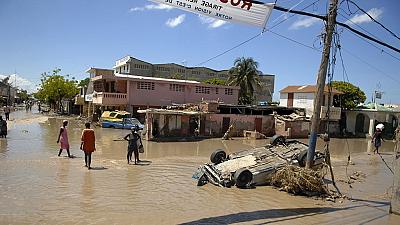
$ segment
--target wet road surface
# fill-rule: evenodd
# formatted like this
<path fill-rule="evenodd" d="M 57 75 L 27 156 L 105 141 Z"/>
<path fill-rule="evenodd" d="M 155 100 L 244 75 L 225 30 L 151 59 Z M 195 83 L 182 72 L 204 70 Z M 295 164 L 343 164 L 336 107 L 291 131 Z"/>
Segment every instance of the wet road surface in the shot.
<path fill-rule="evenodd" d="M 122 137 L 130 131 L 122 130 L 95 128 L 97 149 L 92 156 L 92 170 L 85 169 L 83 154 L 79 149 L 81 132 L 84 124 L 80 121 L 71 120 L 68 128 L 71 152 L 76 158 L 68 159 L 64 150 L 62 157 L 57 157 L 58 150 L 57 137 L 62 119 L 51 118 L 48 120 L 39 114 L 22 111 L 11 114 L 13 121 L 9 122 L 9 134 L 7 139 L 0 140 L 0 224 L 177 224 L 181 223 L 196 224 L 263 224 L 267 223 L 286 224 L 359 224 L 363 222 L 373 224 L 398 224 L 400 217 L 387 214 L 389 200 L 383 196 L 375 196 L 383 193 L 391 181 L 381 162 L 376 158 L 365 160 L 354 160 L 358 165 L 367 167 L 374 178 L 369 186 L 363 183 L 353 185 L 365 186 L 368 192 L 354 191 L 352 196 L 364 200 L 340 204 L 291 195 L 269 187 L 258 187 L 254 189 L 220 188 L 209 184 L 199 188 L 191 177 L 199 165 L 209 161 L 210 154 L 217 148 L 225 149 L 228 153 L 265 144 L 270 140 L 248 140 L 238 139 L 227 141 L 216 139 L 193 142 L 158 143 L 144 141 L 145 153 L 141 154 L 142 165 L 127 165 L 126 158 L 127 143 L 123 141 L 113 141 Z M 334 159 L 345 159 L 348 153 L 365 156 L 368 148 L 369 140 L 363 139 L 342 140 L 336 139 L 331 142 L 331 151 Z M 382 151 L 393 152 L 393 143 L 388 141 L 383 144 Z M 320 149 L 324 144 L 319 142 Z"/>

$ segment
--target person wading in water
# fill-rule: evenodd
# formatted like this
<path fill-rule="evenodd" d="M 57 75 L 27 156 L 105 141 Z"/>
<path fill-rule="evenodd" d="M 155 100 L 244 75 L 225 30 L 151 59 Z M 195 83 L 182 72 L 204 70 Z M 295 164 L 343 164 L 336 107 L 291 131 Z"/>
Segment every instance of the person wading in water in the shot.
<path fill-rule="evenodd" d="M 57 143 L 60 143 L 60 149 L 58 155 L 59 157 L 61 154 L 63 149 L 66 149 L 67 153 L 69 158 L 73 158 L 72 157 L 70 154 L 69 148 L 70 148 L 68 139 L 68 135 L 67 128 L 68 122 L 67 120 L 63 120 L 63 125 L 60 129 L 60 131 L 58 137 Z"/>
<path fill-rule="evenodd" d="M 136 132 L 139 130 L 139 127 L 136 125 L 131 128 L 131 133 L 126 135 L 124 138 L 124 139 L 128 141 L 128 142 L 127 163 L 130 164 L 132 156 L 132 153 L 134 153 L 134 163 L 136 164 L 140 162 L 139 157 L 139 147 L 143 147 L 140 135 Z"/>
<path fill-rule="evenodd" d="M 88 122 L 85 123 L 85 128 L 82 133 L 81 140 L 81 144 L 80 149 L 84 151 L 85 157 L 85 167 L 88 167 L 89 171 L 91 168 L 91 155 L 95 150 L 95 134 L 93 129 L 90 129 L 90 123 Z"/>
<path fill-rule="evenodd" d="M 378 124 L 376 128 L 376 130 L 372 138 L 372 142 L 374 143 L 375 150 L 374 148 L 374 155 L 375 153 L 375 152 L 379 154 L 379 147 L 381 147 L 383 139 L 382 134 L 382 129 L 385 127 L 381 124 Z"/>

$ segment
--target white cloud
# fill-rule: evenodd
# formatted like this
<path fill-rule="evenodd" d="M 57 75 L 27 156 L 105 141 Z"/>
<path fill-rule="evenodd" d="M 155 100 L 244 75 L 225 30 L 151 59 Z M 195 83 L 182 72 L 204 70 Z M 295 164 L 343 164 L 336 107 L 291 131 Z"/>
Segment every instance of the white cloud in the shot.
<path fill-rule="evenodd" d="M 298 20 L 292 24 L 289 28 L 290 29 L 294 30 L 302 28 L 306 28 L 310 27 L 315 24 L 319 22 L 320 20 L 320 19 L 312 17 L 311 18 L 307 18 Z"/>
<path fill-rule="evenodd" d="M 345 23 L 349 25 L 350 24 L 359 24 L 372 22 L 371 18 L 366 14 L 357 14 L 347 21 Z M 366 12 L 373 18 L 376 20 L 378 20 L 381 16 L 383 12 L 383 9 L 373 8 Z"/>
<path fill-rule="evenodd" d="M 129 11 L 132 12 L 138 11 L 151 10 L 164 10 L 168 11 L 172 9 L 173 9 L 173 7 L 168 5 L 162 4 L 148 4 L 150 5 L 146 5 L 143 7 L 135 7 L 130 9 Z"/>
<path fill-rule="evenodd" d="M 186 15 L 184 14 L 183 14 L 179 15 L 179 16 L 175 18 L 171 18 L 167 20 L 166 25 L 169 27 L 173 28 L 179 25 L 184 22 L 185 18 Z"/>
<path fill-rule="evenodd" d="M 222 26 L 227 23 L 227 21 L 215 19 L 213 18 L 200 15 L 199 14 L 199 19 L 202 24 L 207 24 L 208 26 L 208 28 L 217 28 Z"/>
<path fill-rule="evenodd" d="M 14 74 L 13 74 L 11 75 L 10 76 L 9 82 L 12 86 L 16 86 L 20 89 L 23 89 L 28 91 L 28 93 L 31 93 L 36 91 L 36 85 L 32 82 L 18 75 Z M 1 80 L 7 77 L 9 77 L 5 75 L 0 75 L 0 78 Z"/>

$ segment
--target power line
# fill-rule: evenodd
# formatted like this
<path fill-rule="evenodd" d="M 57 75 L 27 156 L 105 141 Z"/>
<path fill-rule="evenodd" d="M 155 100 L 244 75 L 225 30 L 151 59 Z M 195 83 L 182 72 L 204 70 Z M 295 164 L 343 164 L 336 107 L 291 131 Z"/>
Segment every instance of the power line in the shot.
<path fill-rule="evenodd" d="M 396 79 L 390 75 L 376 67 L 365 60 L 356 55 L 351 52 L 347 50 L 342 47 L 341 47 L 345 52 L 357 59 L 365 64 L 369 66 L 375 70 L 386 76 L 396 82 L 400 84 L 400 81 Z"/>
<path fill-rule="evenodd" d="M 196 65 L 195 66 L 195 67 L 200 66 L 219 57 L 239 47 L 255 39 L 263 34 L 264 33 L 260 33 L 242 42 L 219 54 L 204 61 Z"/>
<path fill-rule="evenodd" d="M 285 39 L 291 41 L 300 45 L 308 48 L 318 52 L 322 52 L 322 51 L 316 48 L 302 43 L 293 39 L 280 34 L 275 32 L 268 29 L 267 31 L 266 29 L 266 31 L 276 35 Z"/>
<path fill-rule="evenodd" d="M 388 48 L 392 49 L 392 50 L 397 52 L 400 53 L 400 49 L 397 48 L 381 41 L 376 39 L 376 38 L 369 36 L 353 28 L 346 24 L 339 22 L 336 21 L 336 24 L 346 28 L 351 31 L 365 38 L 375 42 Z M 316 14 L 300 11 L 294 10 L 290 10 L 290 12 L 295 14 L 304 15 L 320 19 L 325 21 L 327 20 L 326 16 L 316 15 Z M 273 8 L 280 11 L 289 12 L 289 9 L 278 6 L 276 6 Z"/>
<path fill-rule="evenodd" d="M 268 31 L 272 33 L 270 30 L 286 21 L 290 18 L 294 16 L 294 15 L 291 16 L 286 18 L 278 23 L 274 25 L 270 28 L 268 29 L 264 29 L 261 33 L 257 34 L 242 42 L 228 49 L 221 53 L 217 54 L 217 55 L 206 60 L 200 63 L 195 65 L 195 67 L 200 66 L 213 60 L 237 48 L 255 39 L 260 36 L 266 31 Z M 282 35 L 275 33 L 273 33 L 284 38 L 295 42 L 299 44 L 315 50 L 316 49 L 309 46 L 307 46 L 299 42 L 297 42 L 292 39 L 285 37 Z M 302 10 L 304 10 L 311 6 L 320 1 L 321 0 L 317 0 L 303 8 Z M 290 8 L 288 12 L 298 5 L 299 4 L 303 2 L 304 0 Z M 282 13 L 281 16 L 285 14 L 287 13 Z"/>
<path fill-rule="evenodd" d="M 364 39 L 359 36 L 354 34 L 355 33 L 351 33 L 355 36 L 369 44 L 377 49 L 382 53 L 384 53 L 399 61 L 400 61 L 400 58 L 397 57 L 388 52 L 381 48 L 380 48 L 372 43 Z M 357 24 L 353 22 L 349 19 L 340 13 L 339 13 L 340 15 L 358 27 L 366 32 L 372 36 L 376 37 L 372 34 Z"/>
<path fill-rule="evenodd" d="M 346 1 L 349 2 L 356 6 L 359 10 L 366 14 L 370 19 L 379 25 L 395 37 L 400 40 L 400 38 L 393 32 L 387 28 L 381 23 L 373 18 L 370 14 L 360 7 L 355 3 L 353 1 L 349 0 Z"/>

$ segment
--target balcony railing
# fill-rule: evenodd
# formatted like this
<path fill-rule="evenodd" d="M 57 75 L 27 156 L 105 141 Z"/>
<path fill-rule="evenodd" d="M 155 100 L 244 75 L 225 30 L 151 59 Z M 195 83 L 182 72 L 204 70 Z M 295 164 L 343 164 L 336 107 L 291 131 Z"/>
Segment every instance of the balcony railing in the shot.
<path fill-rule="evenodd" d="M 329 119 L 332 120 L 340 120 L 341 116 L 341 108 L 339 107 L 334 107 L 332 106 L 328 108 L 330 108 Z M 326 115 L 328 107 L 326 106 L 321 106 L 321 110 L 320 117 L 321 119 L 326 120 Z"/>
<path fill-rule="evenodd" d="M 124 105 L 128 104 L 127 94 L 125 93 L 113 93 L 103 92 L 99 92 L 93 95 L 93 103 L 95 104 L 108 105 L 112 106 L 113 105 Z"/>

